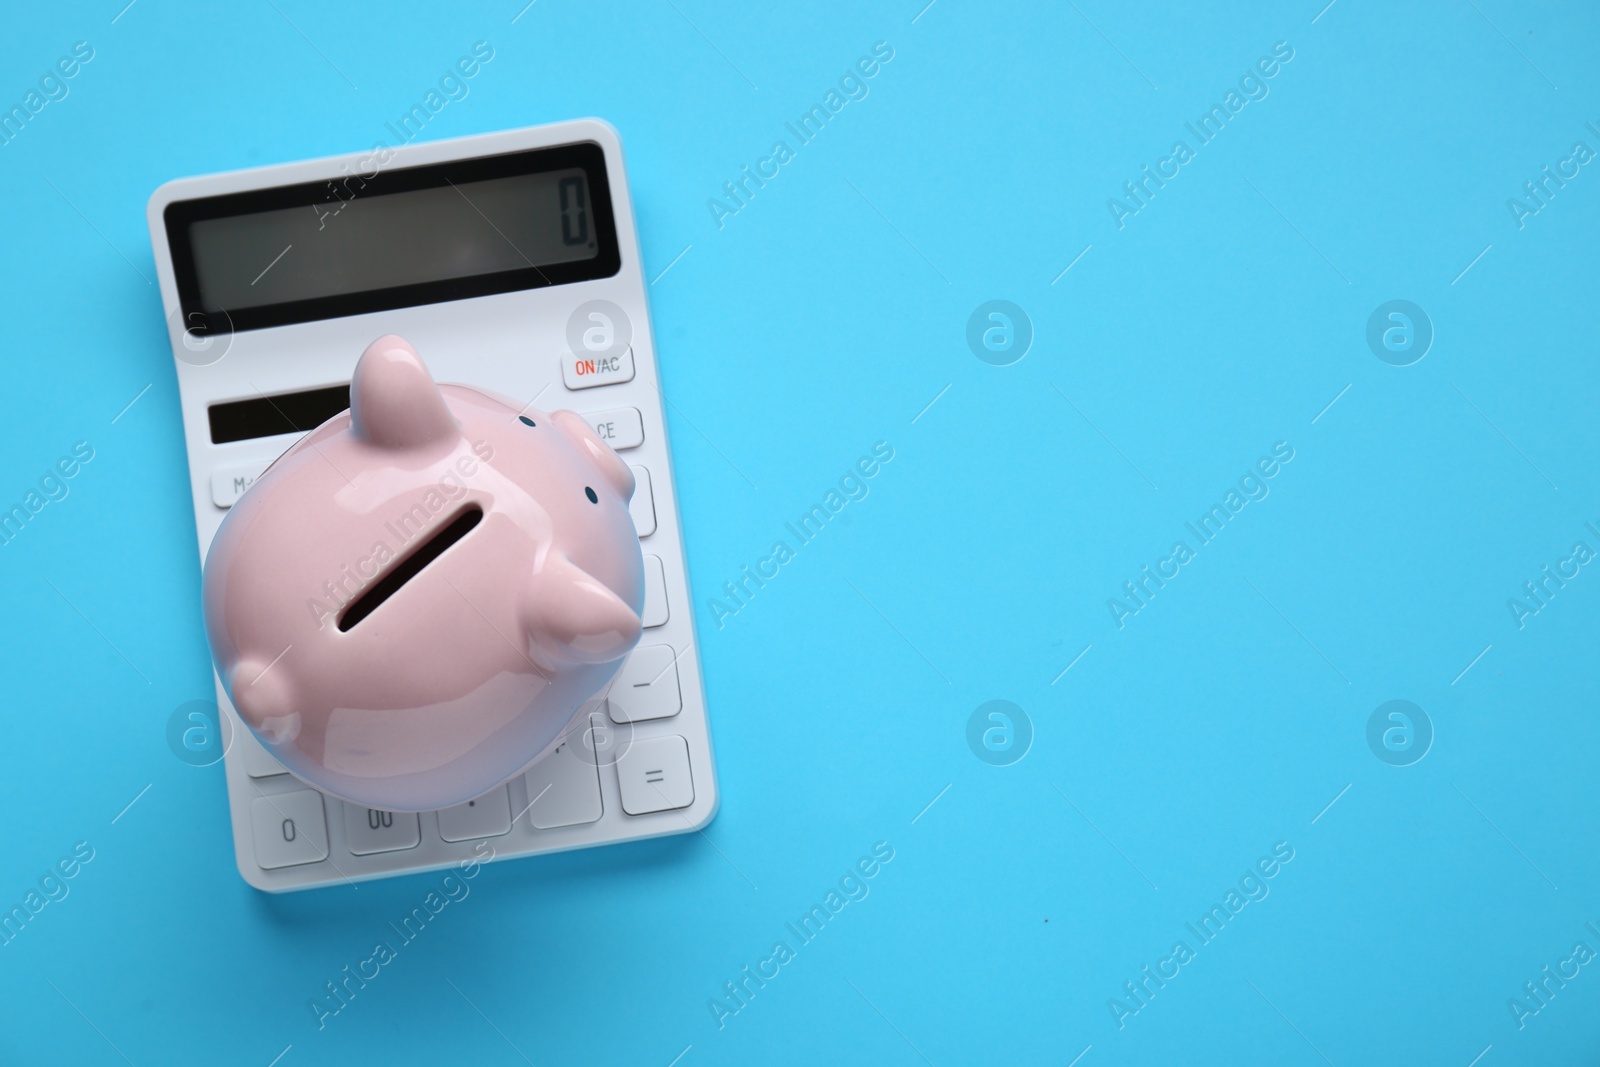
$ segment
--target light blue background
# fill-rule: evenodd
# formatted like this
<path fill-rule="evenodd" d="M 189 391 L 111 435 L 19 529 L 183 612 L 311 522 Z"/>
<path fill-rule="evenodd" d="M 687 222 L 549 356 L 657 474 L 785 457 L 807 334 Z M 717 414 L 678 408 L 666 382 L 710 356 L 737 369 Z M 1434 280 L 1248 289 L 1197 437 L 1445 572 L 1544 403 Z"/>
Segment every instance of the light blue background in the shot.
<path fill-rule="evenodd" d="M 0 40 L 0 102 L 10 107 L 79 39 L 96 57 L 0 154 L 4 246 L 0 497 L 9 507 L 78 439 L 97 457 L 0 555 L 5 685 L 0 902 L 7 908 L 80 839 L 97 856 L 0 955 L 4 1063 L 434 1063 L 797 1064 L 1470 1063 L 1578 1063 L 1600 1051 L 1600 964 L 1589 965 L 1519 1031 L 1506 1002 L 1600 925 L 1595 766 L 1600 576 L 1586 568 L 1520 631 L 1505 603 L 1600 521 L 1595 324 L 1600 163 L 1591 163 L 1519 230 L 1506 201 L 1579 140 L 1600 151 L 1599 15 L 1591 4 L 1431 3 L 1003 4 L 956 0 L 777 5 L 660 0 L 333 7 L 298 0 L 10 5 Z M 146 197 L 164 179 L 370 147 L 479 39 L 496 57 L 426 129 L 429 140 L 596 114 L 622 132 L 647 267 L 651 289 L 724 796 L 706 835 L 492 866 L 321 1032 L 307 1004 L 438 882 L 430 875 L 270 899 L 234 872 L 221 769 L 184 766 L 165 747 L 167 714 L 210 690 L 178 403 L 144 218 Z M 880 440 L 896 450 L 870 489 L 720 631 L 704 604 Z M 1118 630 L 1105 603 L 1280 440 L 1296 457 L 1144 610 Z M 1296 850 L 1269 888 L 1119 1031 L 1108 1003 L 1280 840 Z M 1294 61 L 1121 230 L 1105 205 L 1280 40 Z M 721 230 L 706 204 L 880 40 L 895 58 Z M 707 1006 L 879 840 L 896 858 L 723 1029 Z M 1032 716 L 1033 749 L 1010 768 L 980 763 L 965 744 L 967 716 L 989 699 L 1012 699 Z M 963 339 L 972 308 L 998 297 L 1026 308 L 1037 339 L 1014 367 L 982 364 Z M 1395 369 L 1366 348 L 1367 315 L 1396 297 L 1425 307 L 1437 334 L 1425 360 Z M 1396 769 L 1367 749 L 1366 718 L 1391 698 L 1426 708 L 1437 736 L 1421 763 Z"/>

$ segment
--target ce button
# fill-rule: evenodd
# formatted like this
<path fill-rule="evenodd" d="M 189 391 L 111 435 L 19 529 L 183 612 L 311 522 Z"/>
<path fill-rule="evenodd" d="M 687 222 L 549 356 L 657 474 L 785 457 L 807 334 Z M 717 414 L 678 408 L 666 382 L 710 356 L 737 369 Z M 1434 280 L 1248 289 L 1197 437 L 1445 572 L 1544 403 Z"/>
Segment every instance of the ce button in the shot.
<path fill-rule="evenodd" d="M 616 451 L 622 451 L 638 447 L 642 444 L 644 437 L 641 414 L 636 408 L 628 407 L 589 413 L 584 416 L 600 438 Z"/>

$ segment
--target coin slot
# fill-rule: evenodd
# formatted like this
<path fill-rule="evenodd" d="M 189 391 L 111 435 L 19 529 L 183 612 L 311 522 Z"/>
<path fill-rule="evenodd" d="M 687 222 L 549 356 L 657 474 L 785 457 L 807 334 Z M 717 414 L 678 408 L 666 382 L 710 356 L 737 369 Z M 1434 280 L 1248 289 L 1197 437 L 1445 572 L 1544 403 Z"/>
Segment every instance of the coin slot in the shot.
<path fill-rule="evenodd" d="M 377 581 L 367 592 L 350 604 L 340 616 L 337 629 L 345 633 L 359 623 L 477 525 L 483 517 L 482 509 L 475 506 L 464 511 Z"/>

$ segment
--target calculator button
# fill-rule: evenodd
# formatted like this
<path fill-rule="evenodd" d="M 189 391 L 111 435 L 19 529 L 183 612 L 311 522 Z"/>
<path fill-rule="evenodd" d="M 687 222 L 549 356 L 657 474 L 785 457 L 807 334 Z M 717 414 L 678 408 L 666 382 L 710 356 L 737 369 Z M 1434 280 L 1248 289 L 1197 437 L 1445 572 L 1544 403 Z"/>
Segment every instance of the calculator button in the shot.
<path fill-rule="evenodd" d="M 419 816 L 415 813 L 395 813 L 343 803 L 347 847 L 351 854 L 359 856 L 410 849 L 420 844 Z"/>
<path fill-rule="evenodd" d="M 578 390 L 612 384 L 619 384 L 632 380 L 635 372 L 632 348 L 628 346 L 619 353 L 603 354 L 586 353 L 581 355 L 569 354 L 562 359 L 562 373 L 565 386 L 570 390 Z"/>
<path fill-rule="evenodd" d="M 507 787 L 502 786 L 468 803 L 440 810 L 438 816 L 440 836 L 445 842 L 456 842 L 501 836 L 509 832 L 511 824 L 511 811 Z"/>
<path fill-rule="evenodd" d="M 253 464 L 214 470 L 211 476 L 211 491 L 214 504 L 220 508 L 229 508 L 234 505 L 265 469 L 265 464 Z"/>
<path fill-rule="evenodd" d="M 645 593 L 642 617 L 642 628 L 650 628 L 662 626 L 669 618 L 664 570 L 660 557 L 652 554 L 646 554 L 643 558 L 644 563 Z"/>
<path fill-rule="evenodd" d="M 608 695 L 608 711 L 612 720 L 620 724 L 675 716 L 681 709 L 682 701 L 675 654 L 669 645 L 654 645 L 637 648 L 630 654 Z"/>
<path fill-rule="evenodd" d="M 328 857 L 328 841 L 322 794 L 311 789 L 257 797 L 252 803 L 251 813 L 255 855 L 258 866 L 265 870 L 320 862 Z"/>
<path fill-rule="evenodd" d="M 254 778 L 267 778 L 288 773 L 287 769 L 270 754 L 262 743 L 242 724 L 236 727 L 235 736 L 240 747 L 248 777 Z"/>
<path fill-rule="evenodd" d="M 540 759 L 525 775 L 529 798 L 528 817 L 535 829 L 547 829 L 592 823 L 599 819 L 603 812 L 597 764 L 580 757 L 580 741 L 572 736 L 553 752 Z"/>
<path fill-rule="evenodd" d="M 632 466 L 636 484 L 635 491 L 629 503 L 630 515 L 636 528 L 637 535 L 641 538 L 651 535 L 655 530 L 657 525 L 650 474 L 646 468 L 638 466 Z"/>
<path fill-rule="evenodd" d="M 643 442 L 644 436 L 641 416 L 638 409 L 629 407 L 589 413 L 583 416 L 601 439 L 617 452 L 637 447 Z"/>
<path fill-rule="evenodd" d="M 617 767 L 622 807 L 630 816 L 686 807 L 693 803 L 694 795 L 686 740 L 679 735 L 635 741 L 617 761 Z"/>

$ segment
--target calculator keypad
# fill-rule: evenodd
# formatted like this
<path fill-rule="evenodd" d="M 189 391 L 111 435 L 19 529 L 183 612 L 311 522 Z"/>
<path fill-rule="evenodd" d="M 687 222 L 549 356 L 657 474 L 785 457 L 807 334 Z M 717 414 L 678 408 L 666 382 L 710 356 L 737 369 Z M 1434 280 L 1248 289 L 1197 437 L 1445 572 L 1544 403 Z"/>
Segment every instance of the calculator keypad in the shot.
<path fill-rule="evenodd" d="M 309 789 L 257 797 L 252 804 L 251 813 L 256 861 L 262 869 L 272 869 L 318 862 L 329 858 L 328 838 L 322 794 Z"/>
<path fill-rule="evenodd" d="M 638 536 L 642 539 L 654 533 L 656 528 L 653 490 L 649 470 L 640 466 L 632 466 L 636 485 L 635 491 L 629 503 L 630 516 L 634 523 Z"/>
<path fill-rule="evenodd" d="M 616 762 L 623 810 L 630 815 L 640 815 L 686 807 L 693 803 L 694 797 L 687 742 L 682 736 L 670 736 L 635 740 Z"/>
<path fill-rule="evenodd" d="M 678 714 L 683 704 L 675 654 L 669 645 L 650 645 L 636 648 L 623 666 L 608 695 L 608 713 L 613 721 L 620 724 L 672 717 Z"/>
<path fill-rule="evenodd" d="M 221 508 L 229 508 L 248 490 L 255 480 L 265 469 L 260 463 L 214 470 L 211 477 L 212 498 L 215 505 Z"/>
<path fill-rule="evenodd" d="M 240 746 L 247 774 L 252 778 L 266 778 L 289 773 L 287 769 L 271 755 L 256 737 L 241 724 L 235 726 L 236 743 Z"/>
<path fill-rule="evenodd" d="M 642 616 L 642 628 L 647 629 L 663 626 L 669 618 L 664 567 L 660 557 L 652 554 L 647 554 L 643 557 L 644 563 L 645 595 Z"/>
<path fill-rule="evenodd" d="M 437 812 L 440 837 L 446 842 L 456 842 L 503 836 L 511 830 L 512 818 L 508 789 L 501 786 L 478 799 Z"/>
<path fill-rule="evenodd" d="M 581 742 L 574 737 L 562 743 L 553 753 L 538 761 L 525 775 L 528 794 L 527 818 L 535 829 L 544 830 L 596 822 L 604 812 L 597 765 L 583 758 Z"/>
<path fill-rule="evenodd" d="M 583 416 L 601 439 L 614 450 L 620 452 L 639 447 L 645 441 L 641 414 L 637 408 L 628 407 L 589 413 Z"/>
<path fill-rule="evenodd" d="M 346 847 L 352 855 L 360 856 L 411 849 L 420 844 L 420 820 L 416 813 L 395 813 L 343 803 Z"/>
<path fill-rule="evenodd" d="M 632 380 L 635 372 L 633 352 L 631 346 L 619 353 L 603 354 L 569 354 L 563 357 L 561 365 L 563 382 L 569 390 L 579 390 L 613 384 L 621 384 Z"/>

